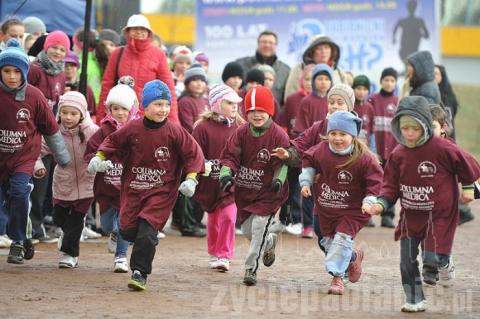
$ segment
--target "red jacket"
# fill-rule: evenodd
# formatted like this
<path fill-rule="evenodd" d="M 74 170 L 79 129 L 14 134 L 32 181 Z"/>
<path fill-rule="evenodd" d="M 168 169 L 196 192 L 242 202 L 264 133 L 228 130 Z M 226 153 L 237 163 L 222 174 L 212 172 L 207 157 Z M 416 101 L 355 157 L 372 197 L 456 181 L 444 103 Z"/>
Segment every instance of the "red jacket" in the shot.
<path fill-rule="evenodd" d="M 178 123 L 177 103 L 172 75 L 168 67 L 168 63 L 165 55 L 161 49 L 151 44 L 149 39 L 141 41 L 129 39 L 127 44 L 124 48 L 118 67 L 118 78 L 127 75 L 133 76 L 135 83 L 134 89 L 141 105 L 142 90 L 145 84 L 152 80 L 158 79 L 166 83 L 170 90 L 172 97 L 171 109 L 169 119 L 174 122 Z M 114 83 L 116 76 L 115 71 L 120 50 L 118 47 L 112 54 L 106 67 L 103 77 L 100 97 L 100 101 L 97 107 L 96 118 L 97 124 L 105 117 L 106 113 L 104 104 L 107 96 L 110 90 L 116 83 Z"/>

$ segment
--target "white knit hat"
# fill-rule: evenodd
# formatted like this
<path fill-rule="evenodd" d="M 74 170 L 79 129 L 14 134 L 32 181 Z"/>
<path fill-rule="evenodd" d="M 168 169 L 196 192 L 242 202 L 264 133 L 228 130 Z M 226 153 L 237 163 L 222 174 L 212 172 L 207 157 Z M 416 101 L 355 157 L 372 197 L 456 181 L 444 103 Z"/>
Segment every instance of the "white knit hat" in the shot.
<path fill-rule="evenodd" d="M 109 92 L 105 103 L 107 108 L 114 104 L 121 106 L 129 111 L 136 105 L 138 105 L 137 97 L 135 91 L 131 89 L 128 85 L 122 84 L 118 84 L 112 88 Z"/>
<path fill-rule="evenodd" d="M 152 34 L 153 32 L 151 28 L 150 23 L 147 17 L 141 14 L 136 14 L 131 16 L 130 16 L 127 22 L 127 25 L 122 29 L 122 33 L 126 31 L 128 28 L 135 27 L 142 27 L 148 29 Z"/>

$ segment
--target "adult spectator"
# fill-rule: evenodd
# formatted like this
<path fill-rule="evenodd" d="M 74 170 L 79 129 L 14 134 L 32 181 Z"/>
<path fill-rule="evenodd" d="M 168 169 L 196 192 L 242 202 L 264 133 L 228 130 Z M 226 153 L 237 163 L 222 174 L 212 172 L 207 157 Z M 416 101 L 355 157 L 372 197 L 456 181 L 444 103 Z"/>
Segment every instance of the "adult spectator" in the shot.
<path fill-rule="evenodd" d="M 276 53 L 278 42 L 277 34 L 271 31 L 268 30 L 261 32 L 257 39 L 257 49 L 254 56 L 250 56 L 237 59 L 237 62 L 239 62 L 246 73 L 258 64 L 266 64 L 271 66 L 275 70 L 276 76 L 272 91 L 273 94 L 279 104 L 283 104 L 285 88 L 290 71 L 290 67 L 285 63 L 279 60 Z"/>
<path fill-rule="evenodd" d="M 333 85 L 339 83 L 347 84 L 347 77 L 344 71 L 337 65 L 340 58 L 340 48 L 332 39 L 326 36 L 320 35 L 313 38 L 305 51 L 304 50 L 302 61 L 293 67 L 288 78 L 285 91 L 285 98 L 298 91 L 300 83 L 300 78 L 304 67 L 309 64 L 327 64 L 333 69 Z"/>
<path fill-rule="evenodd" d="M 151 43 L 153 35 L 149 21 L 144 15 L 137 14 L 131 16 L 128 20 L 126 27 L 122 30 L 123 34 L 127 41 L 126 46 L 118 48 L 111 55 L 104 73 L 101 88 L 100 101 L 97 107 L 97 122 L 99 123 L 105 115 L 105 110 L 104 103 L 110 89 L 117 84 L 118 79 L 125 75 L 129 75 L 133 77 L 135 81 L 134 89 L 141 105 L 142 89 L 145 84 L 151 80 L 158 79 L 166 83 L 172 95 L 172 103 L 169 118 L 178 123 L 177 103 L 174 85 L 165 54 L 161 49 Z"/>
<path fill-rule="evenodd" d="M 441 100 L 444 105 L 449 111 L 453 122 L 456 116 L 458 109 L 458 101 L 456 95 L 450 82 L 447 75 L 445 67 L 442 65 L 435 65 L 434 74 L 434 78 L 440 90 Z"/>

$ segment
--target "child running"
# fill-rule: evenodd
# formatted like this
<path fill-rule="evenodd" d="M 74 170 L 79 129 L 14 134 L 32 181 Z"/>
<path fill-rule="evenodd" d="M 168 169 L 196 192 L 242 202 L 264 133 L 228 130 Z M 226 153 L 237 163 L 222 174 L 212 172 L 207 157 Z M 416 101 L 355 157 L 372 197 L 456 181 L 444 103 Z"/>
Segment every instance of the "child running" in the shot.
<path fill-rule="evenodd" d="M 207 240 L 210 268 L 228 272 L 230 261 L 233 257 L 235 238 L 235 226 L 237 211 L 233 194 L 229 192 L 222 192 L 219 182 L 220 164 L 220 155 L 229 138 L 244 121 L 237 112 L 237 103 L 243 101 L 233 89 L 226 85 L 217 85 L 211 89 L 209 95 L 210 111 L 202 113 L 199 121 L 194 125 L 193 136 L 201 147 L 208 162 L 212 164 L 212 170 L 208 176 L 200 176 L 194 198 L 208 214 L 207 227 Z"/>
<path fill-rule="evenodd" d="M 395 231 L 395 240 L 400 240 L 400 267 L 402 284 L 407 302 L 400 309 L 404 312 L 420 312 L 426 310 L 426 301 L 422 286 L 418 262 L 419 247 L 423 242 L 425 263 L 438 266 L 440 283 L 452 281 L 454 277 L 454 268 L 451 254 L 454 237 L 459 217 L 458 206 L 459 197 L 458 182 L 469 186 L 480 177 L 480 166 L 474 158 L 449 140 L 433 136 L 432 118 L 427 100 L 419 96 L 408 96 L 400 101 L 397 112 L 392 121 L 392 132 L 400 145 L 395 148 L 386 165 L 383 186 L 377 203 L 364 211 L 376 216 L 390 207 L 399 197 L 401 205 L 400 219 Z"/>
<path fill-rule="evenodd" d="M 235 200 L 240 218 L 242 232 L 250 240 L 250 244 L 245 263 L 245 275 L 243 281 L 248 286 L 257 284 L 256 274 L 259 266 L 258 261 L 262 258 L 264 266 L 270 267 L 275 262 L 275 247 L 278 235 L 269 232 L 269 228 L 277 211 L 288 198 L 288 183 L 285 183 L 288 169 L 281 161 L 271 156 L 271 150 L 278 147 L 287 147 L 289 143 L 288 135 L 272 120 L 274 113 L 274 96 L 268 88 L 258 85 L 247 92 L 245 99 L 245 110 L 248 122 L 237 129 L 227 143 L 221 157 L 220 185 L 224 191 L 228 191 L 235 182 Z"/>
<path fill-rule="evenodd" d="M 309 197 L 315 194 L 315 212 L 318 216 L 322 236 L 321 243 L 326 253 L 325 268 L 333 277 L 328 293 L 342 295 L 344 291 L 343 277 L 348 273 L 348 280 L 353 283 L 359 281 L 362 271 L 361 265 L 365 253 L 359 248 L 353 249 L 353 239 L 369 220 L 369 216 L 362 213 L 363 205 L 374 203 L 381 187 L 382 177 L 382 168 L 366 145 L 357 138 L 361 129 L 361 120 L 350 112 L 342 111 L 337 111 L 330 116 L 328 123 L 328 141 L 321 142 L 304 153 L 302 164 L 302 172 L 299 177 L 303 197 Z M 310 189 L 314 186 L 314 192 Z"/>
<path fill-rule="evenodd" d="M 114 272 L 119 273 L 124 273 L 128 272 L 127 254 L 128 248 L 128 242 L 123 239 L 119 232 L 120 192 L 121 182 L 121 178 L 123 167 L 119 158 L 111 157 L 112 167 L 103 173 L 98 173 L 95 177 L 94 190 L 95 200 L 99 204 L 102 230 L 110 234 L 108 245 L 109 252 L 114 253 Z M 92 136 L 88 142 L 84 158 L 88 161 L 93 157 L 101 144 L 109 135 L 123 127 L 128 121 L 140 118 L 138 114 L 138 101 L 134 90 L 129 86 L 125 84 L 118 84 L 110 90 L 105 103 L 107 114 L 105 118 L 101 120 L 101 125 L 99 130 Z"/>
<path fill-rule="evenodd" d="M 108 136 L 100 146 L 96 156 L 89 162 L 89 171 L 103 172 L 112 167 L 112 163 L 106 159 L 114 157 L 122 160 L 123 171 L 121 179 L 120 207 L 120 234 L 126 240 L 134 243 L 130 260 L 132 275 L 128 283 L 129 288 L 140 291 L 146 289 L 147 276 L 151 273 L 153 260 L 158 242 L 157 232 L 165 226 L 176 199 L 179 190 L 187 197 L 193 196 L 198 182 L 196 178 L 197 173 L 204 173 L 204 157 L 200 147 L 189 133 L 179 125 L 168 120 L 171 102 L 171 93 L 167 85 L 159 80 L 154 80 L 147 83 L 143 88 L 142 103 L 144 110 L 144 119 L 133 120 L 117 131 Z M 186 179 L 180 184 L 182 171 L 186 173 Z"/>

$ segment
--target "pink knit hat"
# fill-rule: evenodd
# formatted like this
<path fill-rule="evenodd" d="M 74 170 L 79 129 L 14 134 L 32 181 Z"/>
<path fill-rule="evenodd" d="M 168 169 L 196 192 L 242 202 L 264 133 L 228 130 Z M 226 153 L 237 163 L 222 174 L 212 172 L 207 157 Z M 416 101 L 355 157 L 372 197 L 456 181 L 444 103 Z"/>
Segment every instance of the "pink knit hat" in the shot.
<path fill-rule="evenodd" d="M 75 91 L 70 91 L 59 97 L 59 111 L 64 106 L 74 107 L 74 108 L 78 109 L 81 113 L 83 118 L 87 118 L 86 117 L 88 113 L 87 108 L 87 103 L 86 99 L 82 93 Z"/>
<path fill-rule="evenodd" d="M 242 101 L 242 98 L 238 96 L 238 94 L 230 87 L 221 83 L 220 85 L 216 85 L 211 88 L 209 93 L 209 97 L 210 110 L 217 113 L 221 113 L 221 104 L 224 99 L 231 102 L 238 103 Z"/>
<path fill-rule="evenodd" d="M 47 36 L 43 47 L 44 51 L 48 51 L 46 50 L 51 46 L 56 45 L 60 45 L 64 47 L 67 51 L 68 52 L 70 48 L 70 40 L 66 34 L 62 31 L 57 30 L 50 33 Z"/>

